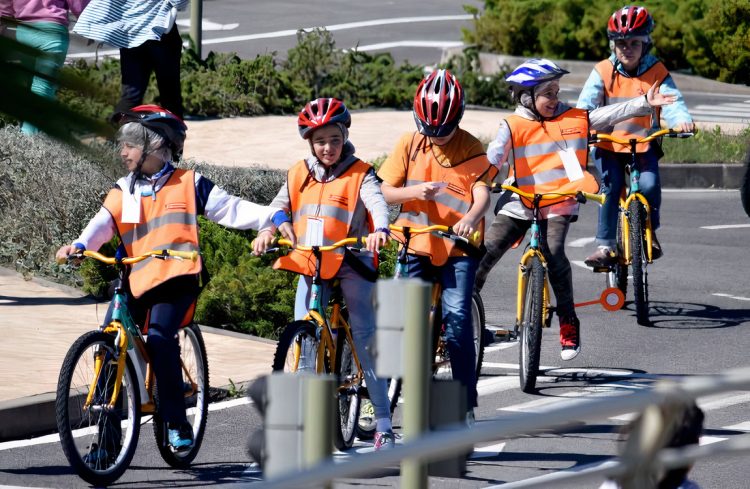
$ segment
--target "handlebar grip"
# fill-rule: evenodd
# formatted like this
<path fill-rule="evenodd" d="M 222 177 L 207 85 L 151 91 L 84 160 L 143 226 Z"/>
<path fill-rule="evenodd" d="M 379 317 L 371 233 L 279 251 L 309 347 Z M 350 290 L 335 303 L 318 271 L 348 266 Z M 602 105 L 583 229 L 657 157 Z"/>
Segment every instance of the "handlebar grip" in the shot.
<path fill-rule="evenodd" d="M 173 257 L 187 259 L 194 262 L 198 259 L 199 254 L 197 250 L 190 251 L 186 251 L 168 250 L 168 254 Z"/>
<path fill-rule="evenodd" d="M 581 192 L 586 198 L 588 200 L 592 200 L 600 204 L 601 205 L 603 205 L 606 200 L 606 195 L 602 194 L 593 194 L 586 192 Z"/>

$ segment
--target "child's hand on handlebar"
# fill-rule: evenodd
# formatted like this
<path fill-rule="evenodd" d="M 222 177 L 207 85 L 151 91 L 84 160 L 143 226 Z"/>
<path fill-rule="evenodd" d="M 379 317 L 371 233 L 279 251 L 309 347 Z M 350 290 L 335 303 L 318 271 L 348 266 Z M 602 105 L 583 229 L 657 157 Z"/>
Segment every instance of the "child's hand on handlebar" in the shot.
<path fill-rule="evenodd" d="M 297 243 L 297 239 L 291 222 L 284 222 L 279 226 L 278 230 L 282 237 L 292 242 L 292 247 L 296 247 Z"/>
<path fill-rule="evenodd" d="M 675 127 L 671 128 L 674 132 L 690 133 L 695 132 L 695 124 L 692 122 L 684 122 L 677 124 Z"/>
<path fill-rule="evenodd" d="M 475 230 L 476 223 L 469 216 L 465 216 L 452 226 L 453 231 L 457 235 L 466 238 L 471 238 L 471 237 Z"/>
<path fill-rule="evenodd" d="M 257 256 L 264 254 L 267 249 L 271 246 L 274 240 L 274 233 L 269 229 L 263 229 L 258 233 L 257 237 L 253 240 L 252 244 L 253 248 L 253 254 Z"/>
<path fill-rule="evenodd" d="M 384 246 L 387 243 L 388 237 L 387 233 L 383 231 L 376 231 L 371 233 L 366 237 L 365 242 L 366 248 L 369 252 L 376 253 L 379 251 L 380 247 Z"/>
<path fill-rule="evenodd" d="M 71 244 L 72 245 L 65 245 L 58 249 L 55 256 L 57 263 L 62 264 L 67 262 L 69 256 L 78 252 L 79 250 L 77 247 Z"/>

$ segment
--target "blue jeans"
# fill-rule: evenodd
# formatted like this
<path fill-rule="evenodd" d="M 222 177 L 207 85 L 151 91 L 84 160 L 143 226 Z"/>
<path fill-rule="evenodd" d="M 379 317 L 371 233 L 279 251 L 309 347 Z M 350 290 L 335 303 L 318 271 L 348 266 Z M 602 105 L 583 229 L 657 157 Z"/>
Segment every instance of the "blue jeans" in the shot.
<path fill-rule="evenodd" d="M 631 155 L 627 153 L 616 153 L 597 148 L 595 152 L 595 164 L 601 175 L 602 193 L 608 197 L 599 210 L 598 230 L 596 237 L 598 245 L 614 247 L 616 244 L 617 224 L 619 205 L 619 198 L 626 183 L 625 179 L 624 170 L 631 160 Z M 652 229 L 657 230 L 660 223 L 661 187 L 658 166 L 659 155 L 652 145 L 647 152 L 637 154 L 637 166 L 640 172 L 639 188 L 651 207 L 651 216 Z"/>
<path fill-rule="evenodd" d="M 450 257 L 444 265 L 437 267 L 431 264 L 430 257 L 408 254 L 407 276 L 419 278 L 431 283 L 439 283 L 442 288 L 442 317 L 446 330 L 446 339 L 454 379 L 458 381 L 467 388 L 467 407 L 472 408 L 478 406 L 477 397 L 476 356 L 471 314 L 472 294 L 478 263 L 478 259 L 467 257 Z"/>
<path fill-rule="evenodd" d="M 376 283 L 367 281 L 363 277 L 344 262 L 336 276 L 340 281 L 342 291 L 349 315 L 349 321 L 357 353 L 362 367 L 370 398 L 374 408 L 376 419 L 390 419 L 390 405 L 387 392 L 387 380 L 376 377 L 374 360 L 371 353 L 371 345 L 375 332 L 375 314 L 373 297 Z M 295 302 L 295 319 L 299 320 L 304 318 L 308 311 L 312 281 L 312 277 L 301 275 L 298 284 Z M 331 293 L 332 280 L 323 280 L 321 286 L 321 298 L 322 304 L 327 304 Z M 363 261 L 369 259 L 363 256 Z"/>

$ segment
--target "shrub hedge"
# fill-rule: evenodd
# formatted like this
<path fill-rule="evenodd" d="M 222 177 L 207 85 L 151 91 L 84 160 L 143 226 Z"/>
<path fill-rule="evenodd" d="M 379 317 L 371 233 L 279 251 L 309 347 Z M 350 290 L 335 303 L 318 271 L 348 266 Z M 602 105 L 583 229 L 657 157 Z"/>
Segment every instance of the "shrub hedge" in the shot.
<path fill-rule="evenodd" d="M 476 45 L 479 50 L 521 56 L 541 56 L 556 59 L 598 60 L 609 56 L 610 52 L 606 32 L 607 19 L 614 11 L 627 3 L 620 0 L 604 0 L 597 2 L 582 0 L 485 0 L 483 10 L 473 6 L 466 6 L 467 11 L 475 16 L 473 29 L 464 29 L 464 42 Z M 690 71 L 698 75 L 726 82 L 750 84 L 750 3 L 745 0 L 732 0 L 721 2 L 714 0 L 652 0 L 646 5 L 655 20 L 655 29 L 652 36 L 655 44 L 654 52 L 670 68 Z"/>

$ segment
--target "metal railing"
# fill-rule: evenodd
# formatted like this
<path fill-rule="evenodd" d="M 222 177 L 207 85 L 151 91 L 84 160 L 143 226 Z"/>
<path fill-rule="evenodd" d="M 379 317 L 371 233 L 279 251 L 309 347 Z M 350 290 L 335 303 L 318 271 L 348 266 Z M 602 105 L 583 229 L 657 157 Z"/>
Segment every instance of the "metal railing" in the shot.
<path fill-rule="evenodd" d="M 344 462 L 334 463 L 331 459 L 309 470 L 293 473 L 252 485 L 256 489 L 312 487 L 326 483 L 338 478 L 363 476 L 383 467 L 394 465 L 405 459 L 427 462 L 464 452 L 481 443 L 511 438 L 545 429 L 555 428 L 559 430 L 572 420 L 591 419 L 642 411 L 640 428 L 632 432 L 622 456 L 609 464 L 594 469 L 571 473 L 559 473 L 500 486 L 506 488 L 550 487 L 553 483 L 610 477 L 618 479 L 624 488 L 649 486 L 642 482 L 659 470 L 688 465 L 698 459 L 750 450 L 750 434 L 737 436 L 725 442 L 702 446 L 693 445 L 680 449 L 662 449 L 668 430 L 685 405 L 700 397 L 733 390 L 750 390 L 750 366 L 714 375 L 686 378 L 679 381 L 666 380 L 658 382 L 653 388 L 614 398 L 594 399 L 542 413 L 526 413 L 505 417 L 501 420 L 481 422 L 481 430 L 457 426 L 455 430 L 433 432 L 387 451 L 353 455 Z"/>

